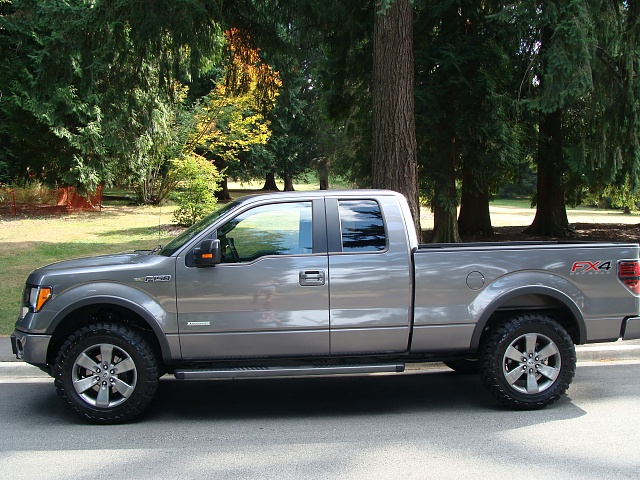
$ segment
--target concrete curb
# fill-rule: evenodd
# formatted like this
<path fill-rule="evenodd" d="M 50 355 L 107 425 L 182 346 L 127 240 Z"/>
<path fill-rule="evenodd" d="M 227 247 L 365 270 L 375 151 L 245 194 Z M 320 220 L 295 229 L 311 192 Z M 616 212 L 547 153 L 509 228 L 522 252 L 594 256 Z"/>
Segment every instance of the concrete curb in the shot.
<path fill-rule="evenodd" d="M 588 362 L 626 360 L 640 360 L 640 342 L 636 340 L 631 341 L 622 341 L 610 343 L 576 346 L 576 351 L 578 362 Z"/>
<path fill-rule="evenodd" d="M 630 341 L 620 341 L 609 343 L 593 344 L 576 346 L 576 351 L 578 363 L 640 360 L 640 340 L 632 340 Z M 10 341 L 8 337 L 0 338 L 0 381 L 5 379 L 18 378 L 25 379 L 50 378 L 47 374 L 38 368 L 17 360 L 11 351 Z M 423 369 L 417 366 L 423 366 L 422 363 L 414 366 L 411 370 L 418 370 Z"/>

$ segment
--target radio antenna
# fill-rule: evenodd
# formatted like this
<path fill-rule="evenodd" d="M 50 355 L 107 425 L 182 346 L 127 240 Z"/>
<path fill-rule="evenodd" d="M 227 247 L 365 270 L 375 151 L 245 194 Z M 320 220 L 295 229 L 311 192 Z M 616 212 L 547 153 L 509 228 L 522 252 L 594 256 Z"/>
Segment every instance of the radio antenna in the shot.
<path fill-rule="evenodd" d="M 161 204 L 159 204 L 160 209 L 159 207 L 158 227 L 158 245 L 160 245 L 161 237 L 161 222 L 162 208 Z"/>

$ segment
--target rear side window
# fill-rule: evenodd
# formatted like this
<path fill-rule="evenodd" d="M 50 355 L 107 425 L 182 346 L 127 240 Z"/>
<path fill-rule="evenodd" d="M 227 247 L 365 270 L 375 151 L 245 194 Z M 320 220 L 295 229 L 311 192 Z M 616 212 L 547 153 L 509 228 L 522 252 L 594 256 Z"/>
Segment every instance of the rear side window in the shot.
<path fill-rule="evenodd" d="M 387 246 L 385 229 L 381 210 L 377 202 L 370 200 L 340 200 L 339 207 L 343 252 L 372 252 L 384 250 Z"/>

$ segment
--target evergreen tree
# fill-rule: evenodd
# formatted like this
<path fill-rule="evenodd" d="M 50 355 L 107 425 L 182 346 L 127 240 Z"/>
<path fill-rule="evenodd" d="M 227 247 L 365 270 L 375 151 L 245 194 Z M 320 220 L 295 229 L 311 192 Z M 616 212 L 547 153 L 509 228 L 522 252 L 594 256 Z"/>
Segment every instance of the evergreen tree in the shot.
<path fill-rule="evenodd" d="M 387 188 L 404 194 L 408 201 L 418 237 L 421 238 L 419 192 L 418 183 L 416 134 L 415 126 L 414 88 L 413 25 L 413 4 L 408 0 L 385 1 L 380 0 L 375 2 L 376 13 L 374 17 L 373 37 L 372 120 L 372 187 L 377 188 Z"/>
<path fill-rule="evenodd" d="M 512 60 L 507 53 L 509 42 L 518 44 L 512 31 L 494 21 L 493 16 L 502 9 L 502 1 L 477 2 L 467 0 L 430 2 L 419 5 L 416 22 L 417 77 L 416 81 L 417 117 L 422 188 L 429 200 L 434 213 L 434 229 L 431 242 L 459 242 L 459 229 L 467 233 L 492 234 L 489 210 L 490 191 L 500 185 L 514 168 L 519 152 L 519 128 L 511 109 L 514 99 L 512 95 Z M 457 208 L 461 200 L 460 216 L 457 220 Z M 461 180 L 461 198 L 458 191 Z"/>
<path fill-rule="evenodd" d="M 517 48 L 528 56 L 527 69 L 522 81 L 523 105 L 538 115 L 538 132 L 536 160 L 538 178 L 535 202 L 537 206 L 535 219 L 526 232 L 532 234 L 563 237 L 571 234 L 566 211 L 565 191 L 570 175 L 566 157 L 565 132 L 566 111 L 591 91 L 595 48 L 593 24 L 587 2 L 579 0 L 560 1 L 550 0 L 525 0 L 514 4 L 503 13 L 505 20 L 510 25 L 514 20 L 520 30 L 521 45 Z"/>
<path fill-rule="evenodd" d="M 4 58 L 3 67 L 11 73 L 0 76 L 0 87 L 7 101 L 1 107 L 7 119 L 19 109 L 23 123 L 14 122 L 14 138 L 27 138 L 30 131 L 43 131 L 40 139 L 29 135 L 29 144 L 37 153 L 15 159 L 27 163 L 20 168 L 53 182 L 61 181 L 90 188 L 113 177 L 116 162 L 134 162 L 145 155 L 158 127 L 167 123 L 158 117 L 158 112 L 169 111 L 176 100 L 176 79 L 185 78 L 199 69 L 204 58 L 219 48 L 220 38 L 214 18 L 215 5 L 209 1 L 140 2 L 132 0 L 86 2 L 82 0 L 13 0 L 8 13 L 0 17 L 1 42 L 13 54 Z M 41 167 L 43 157 L 52 159 Z"/>
<path fill-rule="evenodd" d="M 597 61 L 593 69 L 594 89 L 582 104 L 573 126 L 576 148 L 571 151 L 573 163 L 587 164 L 582 173 L 588 183 L 588 189 L 592 194 L 613 196 L 620 205 L 630 210 L 639 196 L 640 186 L 640 2 L 612 1 L 600 0 L 592 2 L 592 16 L 594 20 L 597 45 L 596 52 Z"/>

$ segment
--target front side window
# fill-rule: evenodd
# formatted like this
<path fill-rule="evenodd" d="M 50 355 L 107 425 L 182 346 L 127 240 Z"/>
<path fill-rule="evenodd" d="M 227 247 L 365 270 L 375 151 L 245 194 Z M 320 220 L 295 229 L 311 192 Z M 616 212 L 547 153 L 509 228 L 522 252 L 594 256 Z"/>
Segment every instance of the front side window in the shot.
<path fill-rule="evenodd" d="M 339 202 L 339 210 L 341 226 L 342 242 L 342 252 L 372 252 L 384 250 L 386 247 L 386 237 L 382 213 L 377 202 L 370 200 L 345 200 Z"/>
<path fill-rule="evenodd" d="M 213 213 L 205 217 L 190 227 L 172 240 L 163 248 L 157 253 L 160 255 L 167 256 L 171 256 L 189 241 L 198 235 L 213 223 L 216 219 L 220 217 L 228 211 L 235 207 L 235 203 L 230 203 L 223 207 L 217 210 Z"/>
<path fill-rule="evenodd" d="M 221 243 L 223 263 L 232 263 L 249 262 L 268 255 L 288 255 L 313 253 L 312 236 L 312 202 L 296 202 L 265 205 L 253 208 L 234 218 L 218 229 L 217 236 Z"/>

